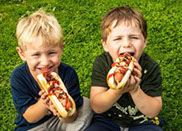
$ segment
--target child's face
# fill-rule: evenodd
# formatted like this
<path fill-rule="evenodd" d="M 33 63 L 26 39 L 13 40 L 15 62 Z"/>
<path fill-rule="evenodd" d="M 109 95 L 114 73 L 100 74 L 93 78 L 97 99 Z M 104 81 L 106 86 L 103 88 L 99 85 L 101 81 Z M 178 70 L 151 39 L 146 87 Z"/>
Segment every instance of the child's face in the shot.
<path fill-rule="evenodd" d="M 107 40 L 104 42 L 102 42 L 103 46 L 105 51 L 109 52 L 109 53 L 114 61 L 115 61 L 117 57 L 118 57 L 120 53 L 128 52 L 132 55 L 138 60 L 139 60 L 142 54 L 144 49 L 146 46 L 146 41 L 141 31 L 138 27 L 135 26 L 130 24 L 131 25 L 124 24 L 126 23 L 122 23 L 111 29 L 111 31 L 107 37 Z"/>
<path fill-rule="evenodd" d="M 40 43 L 42 42 L 41 39 L 37 38 L 33 44 L 27 44 L 26 47 L 27 49 L 24 51 L 23 51 L 18 47 L 17 46 L 17 50 L 22 60 L 27 62 L 29 69 L 34 78 L 39 74 L 45 69 L 47 69 L 52 72 L 53 71 L 57 73 L 58 73 L 58 67 L 60 63 L 60 57 L 62 53 L 62 50 L 59 45 L 55 46 L 56 45 L 41 45 Z"/>

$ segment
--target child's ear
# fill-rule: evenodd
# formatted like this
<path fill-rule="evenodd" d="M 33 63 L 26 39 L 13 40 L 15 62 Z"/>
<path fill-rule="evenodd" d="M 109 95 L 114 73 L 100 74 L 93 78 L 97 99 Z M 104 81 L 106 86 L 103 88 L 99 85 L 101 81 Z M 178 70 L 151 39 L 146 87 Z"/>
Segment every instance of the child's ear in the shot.
<path fill-rule="evenodd" d="M 146 48 L 146 46 L 148 41 L 149 40 L 145 39 L 145 43 L 144 48 Z"/>
<path fill-rule="evenodd" d="M 106 41 L 105 42 L 102 38 L 101 41 L 101 42 L 105 51 L 108 52 L 107 44 Z"/>
<path fill-rule="evenodd" d="M 61 44 L 61 49 L 63 50 L 65 46 L 64 40 Z"/>
<path fill-rule="evenodd" d="M 23 51 L 20 47 L 16 47 L 16 49 L 20 57 L 23 61 L 26 61 L 25 55 Z"/>
<path fill-rule="evenodd" d="M 60 55 L 62 55 L 65 45 L 65 43 L 63 42 L 61 42 L 61 46 Z"/>

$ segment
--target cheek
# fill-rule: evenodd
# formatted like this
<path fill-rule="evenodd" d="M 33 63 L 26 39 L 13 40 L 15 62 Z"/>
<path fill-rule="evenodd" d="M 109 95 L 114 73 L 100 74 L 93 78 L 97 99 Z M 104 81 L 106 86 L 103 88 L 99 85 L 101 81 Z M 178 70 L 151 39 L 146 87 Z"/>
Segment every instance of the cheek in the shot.
<path fill-rule="evenodd" d="M 27 63 L 29 66 L 29 68 L 34 69 L 38 63 L 37 61 L 33 60 L 32 61 L 28 61 Z"/>
<path fill-rule="evenodd" d="M 120 47 L 119 44 L 113 43 L 111 43 L 113 44 L 108 47 L 108 51 L 114 61 L 116 60 L 118 56 L 120 51 Z"/>
<path fill-rule="evenodd" d="M 60 65 L 60 55 L 58 56 L 53 59 L 54 63 L 58 65 L 59 63 Z"/>
<path fill-rule="evenodd" d="M 137 42 L 139 43 L 135 43 L 134 45 L 136 49 L 136 50 L 141 51 L 145 48 L 145 43 L 143 42 Z"/>
<path fill-rule="evenodd" d="M 144 44 L 140 44 L 136 46 L 135 47 L 135 48 L 137 52 L 136 56 L 137 60 L 139 60 L 144 50 L 145 46 Z"/>
<path fill-rule="evenodd" d="M 28 62 L 26 63 L 30 66 L 28 67 L 35 68 L 36 64 L 37 66 L 39 62 L 39 60 L 34 58 L 29 57 L 26 62 Z"/>
<path fill-rule="evenodd" d="M 110 42 L 108 48 L 109 52 L 113 52 L 116 53 L 120 48 L 121 47 L 119 43 L 115 42 L 111 42 L 111 44 Z"/>

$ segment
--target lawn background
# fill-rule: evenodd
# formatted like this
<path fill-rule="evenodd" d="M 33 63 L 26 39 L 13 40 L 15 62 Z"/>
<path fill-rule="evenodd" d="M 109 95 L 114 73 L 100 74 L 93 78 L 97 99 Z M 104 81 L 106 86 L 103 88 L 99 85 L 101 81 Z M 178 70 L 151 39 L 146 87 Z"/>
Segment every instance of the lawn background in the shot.
<path fill-rule="evenodd" d="M 163 80 L 163 109 L 160 114 L 165 120 L 164 130 L 178 131 L 182 130 L 182 79 L 181 81 L 182 73 L 182 53 L 182 4 L 181 0 L 102 0 L 29 0 L 0 0 L 0 130 L 13 130 L 15 126 L 14 124 L 14 119 L 17 115 L 11 98 L 10 75 L 15 68 L 22 63 L 15 49 L 17 45 L 17 41 L 15 35 L 16 26 L 20 17 L 25 16 L 41 8 L 55 15 L 62 27 L 64 33 L 65 49 L 62 58 L 62 62 L 69 64 L 76 70 L 79 78 L 82 95 L 89 97 L 89 92 L 91 84 L 92 65 L 95 57 L 103 52 L 102 46 L 100 42 L 101 37 L 100 28 L 101 19 L 107 11 L 114 7 L 124 5 L 133 7 L 142 12 L 148 23 L 148 42 L 146 52 L 160 64 Z"/>

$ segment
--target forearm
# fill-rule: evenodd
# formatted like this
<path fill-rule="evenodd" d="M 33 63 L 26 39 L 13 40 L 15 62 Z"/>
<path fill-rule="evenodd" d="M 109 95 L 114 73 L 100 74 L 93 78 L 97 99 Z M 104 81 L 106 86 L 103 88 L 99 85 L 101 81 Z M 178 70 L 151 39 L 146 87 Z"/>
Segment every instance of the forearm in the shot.
<path fill-rule="evenodd" d="M 30 123 L 35 123 L 39 121 L 41 119 L 46 115 L 47 115 L 49 110 L 48 111 L 48 107 L 47 109 L 46 106 L 40 101 L 42 101 L 41 98 L 38 102 L 28 108 L 23 115 L 26 120 Z"/>
<path fill-rule="evenodd" d="M 97 113 L 102 113 L 110 109 L 113 105 L 122 95 L 121 91 L 119 90 L 108 89 L 108 90 L 103 92 L 97 93 L 93 95 L 92 94 L 91 92 L 91 99 L 90 97 L 91 105 L 92 109 Z M 96 88 L 98 87 L 93 87 Z"/>
<path fill-rule="evenodd" d="M 162 102 L 161 97 L 153 97 L 149 96 L 143 92 L 140 88 L 140 86 L 137 91 L 132 92 L 132 90 L 130 93 L 133 100 L 136 106 L 140 111 L 141 112 L 145 115 L 150 118 L 152 118 L 158 115 L 162 107 Z"/>

